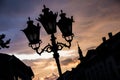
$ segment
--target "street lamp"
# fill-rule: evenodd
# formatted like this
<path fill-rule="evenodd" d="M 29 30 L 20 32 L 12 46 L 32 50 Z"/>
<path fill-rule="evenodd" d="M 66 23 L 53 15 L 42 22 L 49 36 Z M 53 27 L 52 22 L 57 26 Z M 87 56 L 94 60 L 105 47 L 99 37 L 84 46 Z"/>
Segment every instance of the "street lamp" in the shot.
<path fill-rule="evenodd" d="M 66 13 L 63 13 L 62 9 L 61 12 L 60 16 L 61 18 L 57 24 L 61 32 L 62 32 L 63 37 L 63 39 L 64 37 L 67 42 L 71 42 L 73 39 L 72 26 L 72 22 L 75 22 L 73 20 L 73 16 L 70 17 L 72 18 L 67 18 L 66 15 Z"/>
<path fill-rule="evenodd" d="M 41 23 L 48 34 L 52 34 L 56 33 L 56 25 L 57 13 L 53 13 L 51 10 L 50 12 L 48 7 L 47 9 L 45 5 L 44 4 L 44 9 L 41 11 L 45 14 L 40 14 L 40 16 L 37 20 Z"/>
<path fill-rule="evenodd" d="M 27 23 L 27 25 L 28 25 L 26 29 L 22 30 L 25 34 L 29 41 L 29 46 L 33 48 L 31 49 L 37 50 L 40 46 L 41 40 L 39 39 L 40 33 L 40 27 L 38 23 L 37 26 L 34 25 L 32 19 L 31 21 L 29 16 Z"/>
<path fill-rule="evenodd" d="M 59 56 L 58 50 L 62 50 L 64 46 L 65 47 L 70 48 L 71 46 L 71 42 L 73 39 L 72 27 L 73 17 L 69 18 L 68 18 L 64 15 L 67 15 L 61 10 L 60 18 L 61 18 L 57 23 L 56 19 L 57 21 L 57 17 L 58 13 L 53 13 L 53 12 L 48 9 L 50 8 L 46 8 L 45 4 L 44 7 L 44 9 L 42 9 L 43 14 L 40 14 L 37 20 L 38 21 L 41 23 L 45 30 L 48 34 L 49 35 L 51 35 L 51 44 L 46 45 L 40 52 L 39 52 L 38 48 L 39 50 L 40 45 L 42 42 L 39 38 L 40 34 L 39 36 L 40 27 L 38 23 L 37 26 L 34 25 L 32 19 L 31 21 L 29 17 L 29 21 L 27 22 L 28 26 L 26 29 L 22 30 L 24 32 L 30 43 L 29 44 L 30 47 L 32 47 L 32 49 L 36 50 L 36 51 L 40 56 L 41 54 L 41 53 L 45 51 L 49 53 L 52 52 L 54 53 L 53 56 L 55 59 L 58 69 L 59 74 L 61 77 L 62 73 L 60 65 Z M 56 27 L 57 25 L 62 33 L 63 38 L 68 42 L 68 46 L 67 44 L 56 41 L 56 37 L 55 37 L 54 33 L 56 33 Z"/>

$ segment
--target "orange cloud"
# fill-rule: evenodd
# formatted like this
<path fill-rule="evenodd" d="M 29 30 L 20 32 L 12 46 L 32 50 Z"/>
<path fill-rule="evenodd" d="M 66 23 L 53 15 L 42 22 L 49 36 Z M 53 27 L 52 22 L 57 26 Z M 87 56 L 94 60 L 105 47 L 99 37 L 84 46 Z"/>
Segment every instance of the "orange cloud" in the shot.
<path fill-rule="evenodd" d="M 16 2 L 17 1 L 13 0 L 11 3 L 7 2 L 8 6 L 0 5 L 2 9 L 1 8 L 0 17 L 1 17 L 0 22 L 1 27 L 0 28 L 1 33 L 5 32 L 7 36 L 9 36 L 10 37 L 12 41 L 10 45 L 11 45 L 9 49 L 1 50 L 1 52 L 13 53 L 20 54 L 32 54 L 36 52 L 29 47 L 28 46 L 28 42 L 26 38 L 22 32 L 20 30 L 26 27 L 26 23 L 27 19 L 28 16 L 32 16 L 32 19 L 37 18 L 40 12 L 41 14 L 41 9 L 43 8 L 43 4 L 46 4 L 47 6 L 48 7 L 55 12 L 60 12 L 61 9 L 63 9 L 63 11 L 67 13 L 67 16 L 73 16 L 75 22 L 73 25 L 74 41 L 73 39 L 71 50 L 76 50 L 73 52 L 69 54 L 73 56 L 69 56 L 65 57 L 65 56 L 60 57 L 61 67 L 62 65 L 62 71 L 65 72 L 66 70 L 70 70 L 71 68 L 76 66 L 79 62 L 76 56 L 78 56 L 77 51 L 77 47 L 76 42 L 78 41 L 81 48 L 85 56 L 88 49 L 95 48 L 102 42 L 102 37 L 107 35 L 108 32 L 113 32 L 113 34 L 119 32 L 120 28 L 120 1 L 118 0 L 71 0 L 42 0 L 41 3 L 37 3 L 40 1 L 36 0 L 29 3 L 29 0 L 27 3 L 25 0 L 25 3 L 23 1 Z M 46 59 L 28 60 L 24 60 L 25 63 L 31 66 L 35 74 L 35 76 L 34 80 L 38 80 L 39 78 L 42 80 L 46 79 L 50 80 L 55 75 L 49 76 L 47 76 L 53 73 L 56 75 L 58 74 L 56 64 L 53 58 L 49 58 L 51 59 Z M 40 48 L 41 48 L 50 43 L 50 36 L 48 36 L 43 28 L 41 28 L 41 36 L 40 36 L 43 42 Z M 58 33 L 55 34 L 57 38 L 57 42 L 58 41 L 66 43 L 66 41 L 61 37 L 61 33 L 58 29 Z M 25 6 L 28 3 L 29 7 L 23 6 L 19 5 L 23 4 L 23 2 Z M 16 8 L 23 10 L 21 11 L 15 12 L 16 10 Z M 13 5 L 14 1 L 18 4 L 19 4 L 15 6 Z M 9 12 L 12 14 L 9 14 L 8 9 L 12 11 Z M 32 5 L 34 1 L 34 5 L 31 6 L 31 3 Z M 64 49 L 68 51 L 70 49 Z M 6 14 L 1 13 L 2 11 Z M 2 4 L 3 0 L 0 4 Z M 9 5 L 12 5 L 12 8 L 11 6 Z M 15 13 L 15 17 L 14 15 Z"/>
<path fill-rule="evenodd" d="M 32 67 L 33 71 L 35 75 L 34 79 L 32 80 L 38 80 L 36 79 L 40 78 L 40 80 L 42 79 L 45 80 L 49 80 L 53 79 L 54 80 L 53 78 L 57 79 L 56 78 L 58 77 L 58 72 L 56 64 L 54 59 L 52 58 L 48 58 L 50 59 L 45 59 L 31 60 L 24 60 L 24 64 L 25 63 Z M 80 62 L 76 59 L 79 59 L 75 57 L 74 58 L 70 57 L 72 58 L 68 57 L 61 57 L 60 60 L 61 64 L 62 72 L 65 72 L 67 70 L 72 70 L 70 69 L 74 67 Z"/>

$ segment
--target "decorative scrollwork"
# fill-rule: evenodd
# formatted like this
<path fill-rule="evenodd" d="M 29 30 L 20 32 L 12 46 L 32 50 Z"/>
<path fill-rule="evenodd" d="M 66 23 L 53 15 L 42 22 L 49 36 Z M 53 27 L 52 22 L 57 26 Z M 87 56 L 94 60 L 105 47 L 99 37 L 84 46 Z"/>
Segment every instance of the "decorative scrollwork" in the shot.
<path fill-rule="evenodd" d="M 66 43 L 57 42 L 58 48 L 58 50 L 62 50 L 64 46 L 65 47 L 70 48 L 71 46 L 71 42 L 67 42 L 70 44 L 68 45 L 64 44 Z"/>
<path fill-rule="evenodd" d="M 49 44 L 46 46 L 42 49 L 41 48 L 41 52 L 38 51 L 39 47 L 33 48 L 33 45 L 32 47 L 35 51 L 36 49 L 36 52 L 40 55 L 45 51 L 49 53 L 54 52 L 52 50 L 52 46 Z M 65 47 L 70 48 L 71 47 L 71 43 L 69 42 L 68 41 L 69 44 L 68 45 L 64 43 L 58 42 L 57 41 L 57 46 L 58 48 L 56 49 L 61 50 Z"/>
<path fill-rule="evenodd" d="M 47 46 L 46 45 L 43 49 L 42 48 L 40 53 L 38 50 L 40 48 L 33 49 L 37 51 L 36 52 L 40 55 L 45 51 L 49 53 L 52 52 L 51 46 L 52 47 L 49 43 Z"/>

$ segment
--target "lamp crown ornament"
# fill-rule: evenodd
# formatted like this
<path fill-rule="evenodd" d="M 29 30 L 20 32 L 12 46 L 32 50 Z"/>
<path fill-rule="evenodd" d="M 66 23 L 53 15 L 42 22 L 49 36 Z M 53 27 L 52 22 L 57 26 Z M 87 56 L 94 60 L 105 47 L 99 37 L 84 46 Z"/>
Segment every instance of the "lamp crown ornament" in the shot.
<path fill-rule="evenodd" d="M 53 13 L 51 10 L 50 12 L 48 7 L 47 9 L 45 5 L 44 4 L 44 9 L 42 9 L 43 14 L 40 14 L 37 20 L 38 21 L 42 24 L 48 34 L 51 34 L 56 33 L 56 21 L 58 13 Z"/>
<path fill-rule="evenodd" d="M 29 16 L 28 19 L 27 24 L 29 25 L 33 25 L 33 20 L 29 19 L 31 18 Z"/>

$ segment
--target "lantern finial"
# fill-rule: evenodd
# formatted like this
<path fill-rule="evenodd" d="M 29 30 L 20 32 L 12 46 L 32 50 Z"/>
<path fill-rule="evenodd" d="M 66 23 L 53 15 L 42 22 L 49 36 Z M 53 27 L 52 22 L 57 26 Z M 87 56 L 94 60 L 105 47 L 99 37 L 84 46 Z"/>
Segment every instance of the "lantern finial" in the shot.
<path fill-rule="evenodd" d="M 27 24 L 29 25 L 33 25 L 33 20 L 29 19 L 31 18 L 29 16 L 28 19 Z"/>
<path fill-rule="evenodd" d="M 44 10 L 46 8 L 45 4 L 44 6 L 43 4 Z"/>
<path fill-rule="evenodd" d="M 30 17 L 28 17 L 29 22 L 30 21 Z"/>
<path fill-rule="evenodd" d="M 63 18 L 64 17 L 65 19 L 66 13 L 63 13 L 63 10 L 61 10 L 60 18 L 61 16 Z"/>

